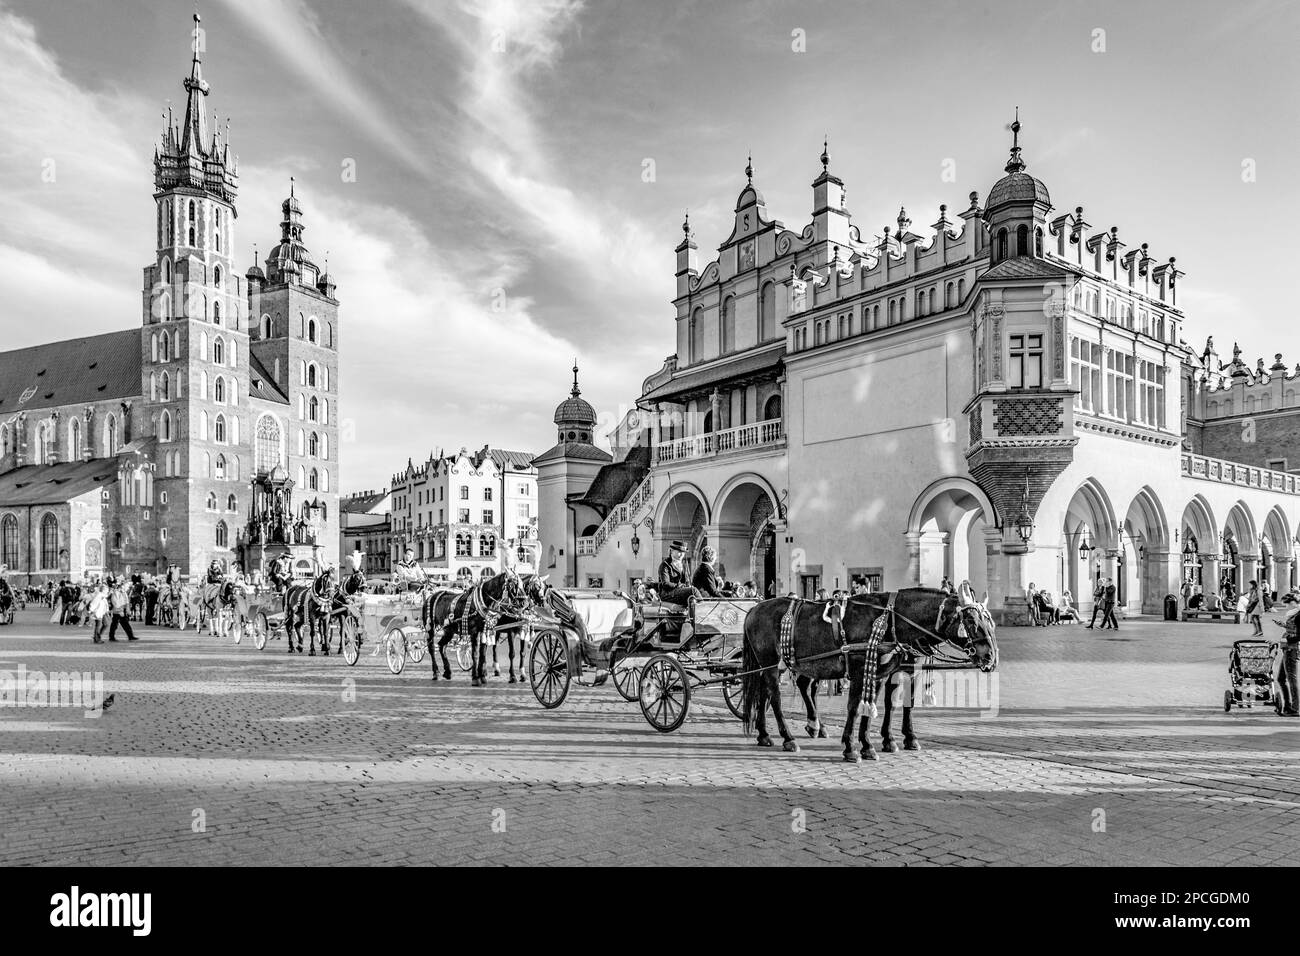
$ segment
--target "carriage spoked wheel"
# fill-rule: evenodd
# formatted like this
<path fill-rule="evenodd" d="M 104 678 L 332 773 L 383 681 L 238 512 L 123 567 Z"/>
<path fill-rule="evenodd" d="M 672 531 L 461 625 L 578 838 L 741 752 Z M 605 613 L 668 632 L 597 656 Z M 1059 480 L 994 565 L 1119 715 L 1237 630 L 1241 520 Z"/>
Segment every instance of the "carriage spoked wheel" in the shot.
<path fill-rule="evenodd" d="M 340 622 L 342 642 L 342 652 L 345 663 L 349 666 L 354 666 L 359 658 L 360 652 L 357 636 L 356 623 L 351 617 L 345 617 Z"/>
<path fill-rule="evenodd" d="M 666 654 L 656 654 L 646 664 L 640 676 L 639 701 L 644 718 L 660 733 L 670 733 L 679 728 L 685 719 L 689 705 L 690 693 L 689 677 L 681 663 L 676 657 Z"/>
<path fill-rule="evenodd" d="M 636 658 L 630 655 L 616 651 L 613 656 L 610 669 L 614 687 L 622 698 L 633 703 L 639 699 L 642 666 L 636 663 Z"/>
<path fill-rule="evenodd" d="M 569 671 L 567 651 L 564 638 L 553 631 L 545 631 L 535 637 L 528 659 L 528 669 L 531 686 L 535 697 L 544 708 L 551 709 L 559 706 L 565 699 L 570 688 L 571 678 Z"/>
<path fill-rule="evenodd" d="M 472 642 L 467 638 L 458 636 L 454 642 L 454 646 L 456 659 L 459 670 L 463 672 L 470 672 L 473 662 L 473 649 Z"/>
<path fill-rule="evenodd" d="M 406 639 L 401 627 L 393 627 L 384 635 L 383 644 L 386 661 L 391 673 L 395 675 L 400 674 L 404 667 L 406 659 Z"/>
<path fill-rule="evenodd" d="M 261 650 L 265 648 L 270 630 L 269 620 L 264 612 L 259 612 L 256 616 L 252 624 L 252 629 L 253 643 L 256 649 Z"/>
<path fill-rule="evenodd" d="M 1231 690 L 1225 691 L 1224 698 L 1224 708 L 1225 712 L 1231 712 L 1233 704 L 1233 694 Z"/>
<path fill-rule="evenodd" d="M 722 691 L 726 705 L 736 719 L 742 719 L 742 696 L 743 680 L 737 677 L 724 682 L 722 686 Z"/>
<path fill-rule="evenodd" d="M 428 636 L 427 632 L 422 632 L 420 639 L 407 642 L 407 651 L 412 662 L 417 665 L 421 663 L 425 656 L 428 648 Z"/>

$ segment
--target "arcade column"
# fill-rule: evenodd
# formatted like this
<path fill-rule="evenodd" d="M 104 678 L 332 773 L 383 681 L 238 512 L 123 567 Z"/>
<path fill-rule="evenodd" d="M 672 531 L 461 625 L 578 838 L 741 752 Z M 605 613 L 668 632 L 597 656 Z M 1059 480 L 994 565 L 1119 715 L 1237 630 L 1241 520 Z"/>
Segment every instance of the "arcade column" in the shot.
<path fill-rule="evenodd" d="M 921 586 L 921 546 L 922 532 L 909 531 L 905 533 L 907 556 L 906 586 Z"/>

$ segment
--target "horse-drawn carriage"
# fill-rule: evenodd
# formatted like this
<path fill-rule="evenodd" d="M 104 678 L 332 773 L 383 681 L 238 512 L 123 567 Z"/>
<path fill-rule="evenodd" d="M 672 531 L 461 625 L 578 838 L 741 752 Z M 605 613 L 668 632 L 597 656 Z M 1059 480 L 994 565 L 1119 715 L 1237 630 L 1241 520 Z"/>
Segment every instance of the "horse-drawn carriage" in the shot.
<path fill-rule="evenodd" d="M 302 628 L 308 628 L 312 657 L 316 652 L 317 632 L 322 654 L 328 656 L 333 637 L 337 632 L 339 649 L 347 665 L 355 665 L 360 656 L 361 632 L 355 616 L 333 606 L 333 595 L 322 604 L 312 593 L 309 585 L 297 584 L 283 592 L 269 588 L 259 588 L 250 592 L 237 590 L 233 596 L 237 623 L 233 630 L 235 643 L 239 643 L 247 630 L 257 650 L 263 650 L 269 640 L 288 639 L 288 652 L 292 653 L 296 635 L 298 652 L 302 652 Z"/>
<path fill-rule="evenodd" d="M 395 675 L 401 673 L 408 659 L 417 665 L 425 658 L 428 647 L 428 633 L 422 620 L 426 591 L 419 590 L 399 592 L 395 594 L 377 593 L 358 594 L 349 600 L 355 623 L 345 620 L 341 626 L 345 628 L 357 626 L 363 639 L 375 642 L 375 653 L 383 652 L 390 671 Z"/>
<path fill-rule="evenodd" d="M 573 610 L 568 614 L 554 604 L 539 614 L 533 625 L 533 644 L 528 666 L 534 696 L 548 710 L 562 704 L 575 680 L 581 685 L 598 686 L 611 678 L 616 691 L 626 700 L 638 702 L 645 719 L 660 732 L 672 732 L 684 721 L 692 689 L 720 684 L 727 707 L 739 718 L 741 640 L 745 615 L 757 601 L 736 599 L 696 599 L 687 608 L 658 602 L 638 604 L 622 592 L 591 589 L 566 589 L 561 592 Z"/>

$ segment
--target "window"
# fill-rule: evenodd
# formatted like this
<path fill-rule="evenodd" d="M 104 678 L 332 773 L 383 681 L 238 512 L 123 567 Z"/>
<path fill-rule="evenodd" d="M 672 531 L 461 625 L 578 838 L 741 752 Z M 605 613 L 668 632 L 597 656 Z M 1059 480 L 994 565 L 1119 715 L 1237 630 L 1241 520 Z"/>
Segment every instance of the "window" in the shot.
<path fill-rule="evenodd" d="M 493 490 L 490 486 L 484 488 L 483 500 L 490 503 L 493 499 Z"/>
<path fill-rule="evenodd" d="M 308 487 L 312 490 L 319 490 L 319 486 L 320 482 L 319 477 L 319 472 L 314 467 L 309 474 Z"/>
<path fill-rule="evenodd" d="M 517 520 L 527 521 L 531 518 L 530 511 L 530 505 L 527 503 L 521 503 L 516 505 L 516 514 Z"/>
<path fill-rule="evenodd" d="M 15 570 L 18 566 L 19 546 L 18 522 L 15 516 L 7 513 L 0 521 L 0 564 L 3 564 L 11 570 Z"/>
<path fill-rule="evenodd" d="M 1035 255 L 1041 258 L 1044 254 L 1043 249 L 1043 232 L 1041 227 L 1035 228 Z"/>
<path fill-rule="evenodd" d="M 315 362 L 307 365 L 307 385 L 310 387 L 316 387 L 318 380 L 318 370 Z"/>
<path fill-rule="evenodd" d="M 495 555 L 496 549 L 496 539 L 494 535 L 488 534 L 482 534 L 479 539 L 479 546 L 480 556 L 487 557 Z"/>
<path fill-rule="evenodd" d="M 467 508 L 460 508 L 457 512 L 457 521 L 461 524 L 468 524 L 470 520 L 470 510 Z"/>
<path fill-rule="evenodd" d="M 1042 334 L 1018 334 L 1009 336 L 1009 376 L 1008 385 L 1012 388 L 1042 388 Z"/>
<path fill-rule="evenodd" d="M 724 355 L 736 350 L 736 331 L 735 298 L 729 297 L 722 302 L 721 317 L 721 350 Z"/>
<path fill-rule="evenodd" d="M 1102 413 L 1102 350 L 1100 346 L 1086 340 L 1071 338 L 1071 383 L 1077 391 L 1074 402 L 1076 409 L 1092 413 Z"/>
<path fill-rule="evenodd" d="M 57 518 L 51 513 L 46 513 L 41 520 L 40 531 L 40 566 L 42 570 L 57 570 L 59 558 L 59 530 Z"/>
<path fill-rule="evenodd" d="M 224 378 L 220 376 L 217 376 L 214 383 L 213 394 L 214 401 L 219 404 L 224 404 L 226 400 L 226 390 Z"/>
<path fill-rule="evenodd" d="M 214 324 L 219 326 L 221 323 L 221 308 L 220 303 L 214 301 L 212 309 L 212 320 Z"/>
<path fill-rule="evenodd" d="M 217 508 L 217 497 L 215 492 L 209 492 L 206 501 L 206 508 L 210 511 L 215 511 Z"/>
<path fill-rule="evenodd" d="M 227 439 L 226 430 L 226 421 L 224 415 L 218 414 L 216 417 L 214 427 L 214 440 L 218 443 L 225 443 Z"/>
<path fill-rule="evenodd" d="M 263 314 L 261 321 L 261 339 L 267 339 L 271 338 L 273 333 L 272 328 L 272 321 L 269 314 Z M 275 376 L 278 378 L 278 368 Z"/>
<path fill-rule="evenodd" d="M 459 487 L 459 498 L 462 500 L 469 500 L 469 487 L 463 485 Z"/>
<path fill-rule="evenodd" d="M 997 233 L 996 248 L 996 260 L 1000 262 L 1007 257 L 1008 249 L 1008 231 L 1004 228 Z"/>
<path fill-rule="evenodd" d="M 1134 356 L 1113 350 L 1106 350 L 1106 363 L 1107 383 L 1106 387 L 1107 409 L 1109 414 L 1117 418 L 1126 420 L 1134 416 Z"/>
<path fill-rule="evenodd" d="M 703 313 L 703 309 L 696 309 L 690 320 L 689 331 L 689 362 L 694 363 L 702 361 L 704 357 L 704 343 L 705 339 Z"/>
<path fill-rule="evenodd" d="M 318 457 L 319 449 L 319 438 L 317 432 L 312 432 L 307 439 L 307 454 L 311 457 Z"/>
<path fill-rule="evenodd" d="M 281 435 L 279 424 L 272 416 L 264 415 L 258 421 L 255 433 L 255 469 L 258 474 L 270 473 L 281 461 L 280 439 Z"/>
<path fill-rule="evenodd" d="M 218 454 L 215 465 L 215 477 L 219 480 L 225 480 L 227 476 L 227 461 L 224 455 Z M 215 497 L 212 505 L 215 509 Z"/>
<path fill-rule="evenodd" d="M 494 515 L 494 510 L 490 509 L 484 509 L 482 513 L 482 524 L 495 524 Z"/>
<path fill-rule="evenodd" d="M 462 533 L 456 536 L 456 557 L 469 557 L 471 552 L 471 535 Z"/>
<path fill-rule="evenodd" d="M 762 288 L 759 303 L 759 339 L 763 342 L 770 341 L 776 337 L 776 326 L 775 315 L 776 309 L 775 286 L 774 282 L 768 282 Z"/>
<path fill-rule="evenodd" d="M 217 364 L 225 364 L 225 348 L 223 339 L 220 337 L 216 337 L 213 342 L 212 361 Z"/>
<path fill-rule="evenodd" d="M 319 404 L 317 398 L 313 395 L 308 404 L 308 419 L 313 422 L 317 422 L 319 415 Z"/>
<path fill-rule="evenodd" d="M 116 418 L 111 414 L 106 418 L 104 430 L 104 456 L 109 457 L 115 455 L 118 450 L 118 436 Z"/>
<path fill-rule="evenodd" d="M 317 339 L 317 325 L 314 317 L 309 320 L 307 326 L 307 337 L 309 342 L 315 343 Z"/>
<path fill-rule="evenodd" d="M 170 388 L 170 374 L 164 371 L 161 378 L 160 397 L 162 401 L 167 401 L 171 399 Z"/>
<path fill-rule="evenodd" d="M 1165 386 L 1165 368 L 1153 361 L 1139 360 L 1137 364 L 1138 379 L 1137 386 L 1137 404 L 1135 410 L 1138 420 L 1153 428 L 1165 428 L 1165 417 L 1164 396 Z"/>
<path fill-rule="evenodd" d="M 1027 225 L 1022 224 L 1017 229 L 1017 256 L 1025 256 L 1029 255 L 1029 229 Z"/>
<path fill-rule="evenodd" d="M 70 460 L 75 461 L 81 459 L 81 441 L 80 420 L 74 416 L 69 423 L 68 436 L 69 456 Z"/>
<path fill-rule="evenodd" d="M 228 547 L 228 529 L 224 520 L 217 522 L 215 534 L 215 546 L 223 549 Z"/>
<path fill-rule="evenodd" d="M 237 511 L 237 499 L 234 494 L 230 494 L 227 499 L 226 506 L 227 510 L 231 512 Z"/>
<path fill-rule="evenodd" d="M 159 437 L 161 441 L 168 442 L 172 440 L 171 425 L 171 418 L 169 412 L 165 410 L 161 416 Z"/>

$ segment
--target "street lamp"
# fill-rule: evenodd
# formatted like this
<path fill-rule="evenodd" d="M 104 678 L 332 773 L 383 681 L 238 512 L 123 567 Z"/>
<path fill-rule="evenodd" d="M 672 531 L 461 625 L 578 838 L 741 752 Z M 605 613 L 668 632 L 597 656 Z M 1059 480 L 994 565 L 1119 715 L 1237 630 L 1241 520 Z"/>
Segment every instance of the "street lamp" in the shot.
<path fill-rule="evenodd" d="M 1086 538 L 1082 538 L 1078 549 L 1079 555 L 1081 561 L 1086 561 L 1089 555 L 1094 549 L 1090 544 Z"/>
<path fill-rule="evenodd" d="M 634 528 L 630 544 L 631 549 L 634 557 L 638 556 L 641 543 L 641 539 L 639 537 L 635 528 Z"/>
<path fill-rule="evenodd" d="M 1025 482 L 1025 488 L 1023 493 L 1021 510 L 1016 519 L 1015 526 L 1020 539 L 1027 544 L 1033 536 L 1034 526 L 1033 519 L 1029 511 L 1029 473 L 1027 468 Z"/>

